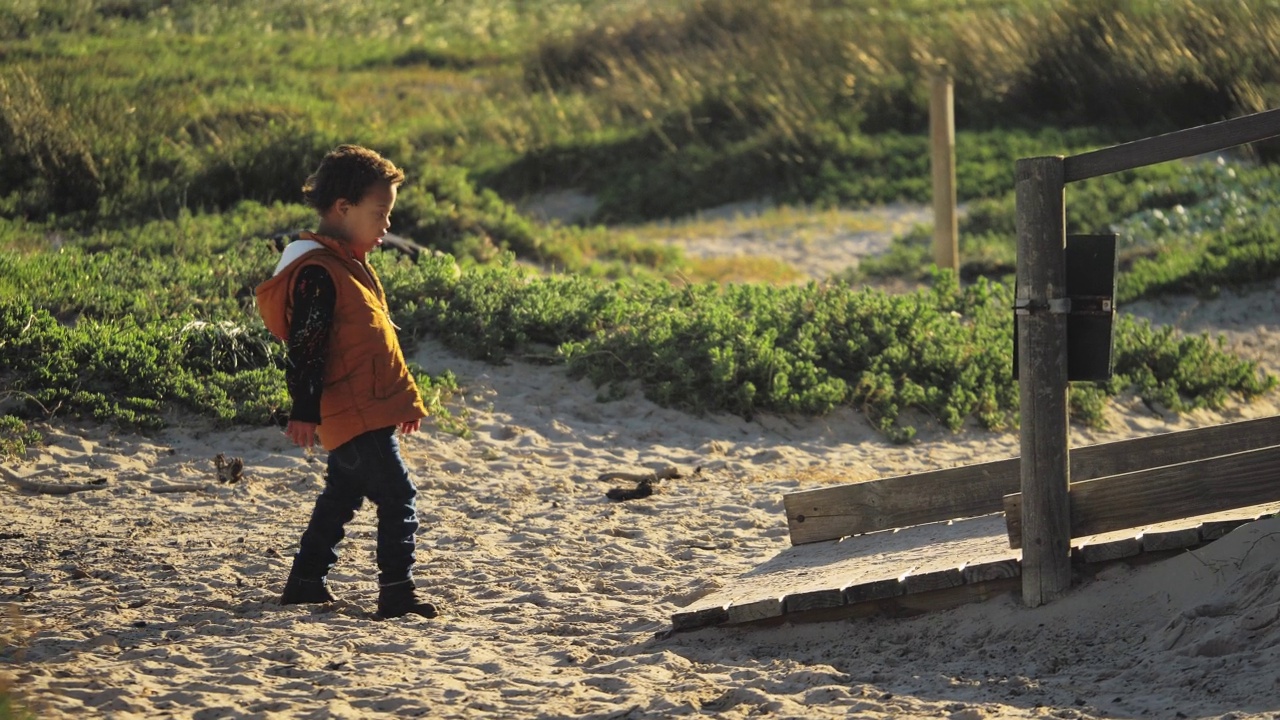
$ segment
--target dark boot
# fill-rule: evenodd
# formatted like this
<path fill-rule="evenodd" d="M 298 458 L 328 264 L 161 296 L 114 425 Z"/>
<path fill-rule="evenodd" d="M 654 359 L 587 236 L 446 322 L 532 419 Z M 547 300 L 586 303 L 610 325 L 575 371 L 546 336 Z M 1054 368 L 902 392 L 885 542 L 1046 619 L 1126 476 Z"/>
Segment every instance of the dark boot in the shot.
<path fill-rule="evenodd" d="M 433 603 L 417 600 L 412 580 L 381 587 L 379 597 L 377 615 L 383 619 L 395 618 L 413 614 L 426 618 L 435 618 L 438 614 L 438 610 Z"/>
<path fill-rule="evenodd" d="M 305 578 L 291 573 L 287 581 L 280 599 L 280 605 L 320 603 L 330 603 L 335 602 L 335 598 L 330 594 L 324 578 Z"/>

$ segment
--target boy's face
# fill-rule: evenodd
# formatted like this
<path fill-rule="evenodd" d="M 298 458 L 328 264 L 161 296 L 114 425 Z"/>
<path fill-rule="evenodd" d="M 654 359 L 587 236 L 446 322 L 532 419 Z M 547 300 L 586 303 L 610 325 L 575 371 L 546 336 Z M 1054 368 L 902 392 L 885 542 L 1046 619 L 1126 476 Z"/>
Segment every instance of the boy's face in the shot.
<path fill-rule="evenodd" d="M 370 187 L 358 203 L 352 203 L 345 199 L 338 199 L 333 208 L 338 216 L 338 221 L 346 242 L 357 257 L 364 258 L 370 250 L 379 245 L 390 226 L 389 219 L 395 204 L 397 195 L 397 187 L 386 181 Z"/>

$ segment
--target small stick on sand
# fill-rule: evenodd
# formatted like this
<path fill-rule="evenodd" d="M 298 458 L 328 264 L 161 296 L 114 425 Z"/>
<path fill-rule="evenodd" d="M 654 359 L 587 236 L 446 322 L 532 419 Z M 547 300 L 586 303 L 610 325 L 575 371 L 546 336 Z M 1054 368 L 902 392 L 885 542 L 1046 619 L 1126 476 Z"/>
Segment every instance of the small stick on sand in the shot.
<path fill-rule="evenodd" d="M 682 476 L 678 468 L 670 466 L 660 470 L 646 473 L 611 472 L 601 474 L 598 479 L 602 481 L 615 480 L 624 480 L 636 482 L 647 481 L 652 482 L 671 479 L 678 479 Z"/>

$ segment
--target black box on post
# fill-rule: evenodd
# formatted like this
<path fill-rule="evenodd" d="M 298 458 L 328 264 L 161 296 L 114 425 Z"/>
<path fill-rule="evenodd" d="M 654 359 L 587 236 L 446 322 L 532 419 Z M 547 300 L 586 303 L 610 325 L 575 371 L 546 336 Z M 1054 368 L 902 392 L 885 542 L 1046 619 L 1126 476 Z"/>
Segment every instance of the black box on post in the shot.
<path fill-rule="evenodd" d="M 1066 312 L 1067 318 L 1068 381 L 1105 381 L 1111 378 L 1113 371 L 1117 236 L 1113 234 L 1090 234 L 1066 236 L 1065 263 L 1066 302 L 1038 308 L 1015 305 L 1013 378 L 1018 379 L 1018 346 L 1016 321 L 1017 315 L 1035 312 Z"/>
<path fill-rule="evenodd" d="M 1065 262 L 1067 294 L 1071 301 L 1067 324 L 1068 364 L 1068 380 L 1107 381 L 1113 375 L 1113 363 L 1116 273 L 1116 234 L 1099 234 L 1095 235 L 1067 235 Z"/>

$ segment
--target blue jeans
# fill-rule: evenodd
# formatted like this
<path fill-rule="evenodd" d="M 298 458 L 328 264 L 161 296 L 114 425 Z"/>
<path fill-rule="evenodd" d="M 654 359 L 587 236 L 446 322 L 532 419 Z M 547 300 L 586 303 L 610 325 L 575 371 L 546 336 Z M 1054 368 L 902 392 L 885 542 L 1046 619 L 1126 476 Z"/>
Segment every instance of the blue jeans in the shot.
<path fill-rule="evenodd" d="M 380 585 L 391 585 L 411 580 L 415 554 L 415 535 L 419 525 L 416 510 L 416 488 L 403 461 L 393 427 L 364 433 L 330 451 L 325 486 L 318 498 L 294 559 L 293 572 L 303 578 L 316 579 L 325 577 L 338 560 L 337 547 L 344 537 L 344 525 L 352 519 L 366 497 L 377 506 L 377 559 Z"/>

